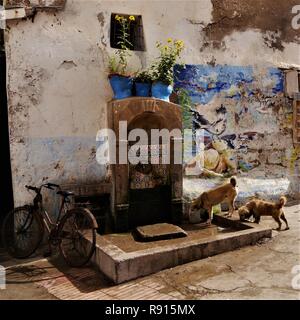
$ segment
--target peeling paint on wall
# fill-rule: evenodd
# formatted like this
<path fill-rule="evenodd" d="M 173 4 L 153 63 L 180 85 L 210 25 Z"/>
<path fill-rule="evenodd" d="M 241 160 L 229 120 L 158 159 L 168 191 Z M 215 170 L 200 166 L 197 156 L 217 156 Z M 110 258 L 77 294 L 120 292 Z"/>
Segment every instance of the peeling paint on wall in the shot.
<path fill-rule="evenodd" d="M 80 185 L 95 184 L 99 183 L 99 177 L 105 177 L 107 173 L 105 166 L 101 166 L 97 163 L 95 151 L 97 147 L 96 140 L 92 138 L 82 137 L 57 137 L 55 138 L 28 138 L 24 139 L 22 144 L 17 145 L 13 143 L 13 151 L 11 155 L 12 161 L 18 161 L 22 166 L 13 168 L 14 184 L 20 186 L 20 192 L 23 197 L 28 197 L 28 193 L 24 187 L 24 183 L 31 184 L 36 184 L 47 180 L 54 181 L 58 181 L 64 184 L 73 184 Z"/>
<path fill-rule="evenodd" d="M 7 8 L 16 7 L 27 7 L 25 8 L 31 7 L 48 8 L 63 9 L 66 3 L 66 0 L 6 0 L 6 6 Z"/>
<path fill-rule="evenodd" d="M 236 1 L 228 0 L 212 0 L 213 10 L 213 21 L 204 27 L 206 37 L 206 41 L 204 47 L 212 44 L 215 47 L 221 48 L 224 44 L 223 40 L 226 36 L 230 35 L 235 31 L 244 31 L 248 29 L 257 29 L 262 32 L 265 43 L 268 47 L 282 51 L 284 50 L 284 43 L 293 42 L 300 43 L 299 33 L 291 27 L 291 22 L 293 18 L 292 7 L 299 4 L 298 0 L 277 1 L 271 0 L 253 0 L 249 1 L 245 0 Z"/>
<path fill-rule="evenodd" d="M 251 172 L 252 177 L 263 174 L 267 176 L 284 176 L 288 172 L 287 163 L 284 159 L 285 155 L 292 146 L 292 134 L 291 127 L 287 128 L 286 123 L 286 117 L 290 116 L 292 109 L 290 101 L 284 97 L 284 75 L 282 71 L 276 68 L 255 69 L 254 67 L 232 66 L 186 65 L 183 69 L 179 66 L 175 69 L 176 81 L 176 87 L 185 89 L 189 94 L 193 103 L 193 120 L 195 129 L 204 129 L 205 134 L 204 141 L 205 145 L 204 158 L 204 167 L 221 175 L 225 173 L 231 174 Z M 211 128 L 207 129 L 207 123 L 214 124 L 214 133 Z"/>

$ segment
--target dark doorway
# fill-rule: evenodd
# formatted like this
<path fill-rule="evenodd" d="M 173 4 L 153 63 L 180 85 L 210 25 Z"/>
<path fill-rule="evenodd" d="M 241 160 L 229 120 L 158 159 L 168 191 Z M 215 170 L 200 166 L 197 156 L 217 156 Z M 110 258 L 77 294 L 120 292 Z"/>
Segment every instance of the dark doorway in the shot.
<path fill-rule="evenodd" d="M 172 219 L 171 212 L 171 186 L 161 186 L 154 188 L 150 189 L 130 190 L 129 195 L 129 227 L 134 228 L 138 226 L 141 226 L 159 223 L 168 222 L 170 223 Z"/>
<path fill-rule="evenodd" d="M 0 225 L 6 213 L 13 208 L 13 200 L 12 179 L 11 172 L 10 155 L 9 140 L 8 117 L 7 99 L 6 90 L 6 60 L 4 46 L 4 38 L 3 31 L 4 30 L 0 29 L 0 144 L 2 161 L 1 162 L 1 168 L 0 191 Z"/>

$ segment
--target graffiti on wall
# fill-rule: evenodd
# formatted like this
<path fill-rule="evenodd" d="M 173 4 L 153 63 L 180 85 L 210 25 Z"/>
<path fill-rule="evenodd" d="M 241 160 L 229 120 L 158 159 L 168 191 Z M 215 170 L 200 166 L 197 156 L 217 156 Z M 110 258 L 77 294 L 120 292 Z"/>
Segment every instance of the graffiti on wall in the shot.
<path fill-rule="evenodd" d="M 189 95 L 191 104 L 185 112 L 190 114 L 192 135 L 197 136 L 196 132 L 200 130 L 204 133 L 204 150 L 186 156 L 186 168 L 194 167 L 196 159 L 201 157 L 204 165 L 204 170 L 217 175 L 232 174 L 251 171 L 261 166 L 272 165 L 280 167 L 285 166 L 286 145 L 291 145 L 289 140 L 291 136 L 291 125 L 289 120 L 292 109 L 290 102 L 284 97 L 284 74 L 282 70 L 275 68 L 256 69 L 252 66 L 202 65 L 187 65 L 183 68 L 177 65 L 175 72 L 175 88 L 185 90 Z"/>

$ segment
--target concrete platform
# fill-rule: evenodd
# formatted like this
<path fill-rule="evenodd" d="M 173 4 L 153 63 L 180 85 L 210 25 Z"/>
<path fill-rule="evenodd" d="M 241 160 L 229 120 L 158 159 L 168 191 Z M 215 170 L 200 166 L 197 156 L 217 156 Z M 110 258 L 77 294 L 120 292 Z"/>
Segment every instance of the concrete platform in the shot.
<path fill-rule="evenodd" d="M 236 249 L 244 246 L 253 244 L 263 238 L 272 238 L 272 229 L 264 227 L 251 223 L 242 223 L 237 220 L 232 220 L 219 215 L 214 216 L 213 225 L 209 228 L 204 228 L 198 225 L 188 225 L 180 226 L 187 232 L 187 237 L 183 238 L 150 242 L 137 242 L 130 233 L 98 236 L 96 250 L 93 260 L 94 264 L 110 279 L 116 284 L 122 283 L 140 277 L 155 273 L 164 269 L 171 268 L 186 263 Z"/>

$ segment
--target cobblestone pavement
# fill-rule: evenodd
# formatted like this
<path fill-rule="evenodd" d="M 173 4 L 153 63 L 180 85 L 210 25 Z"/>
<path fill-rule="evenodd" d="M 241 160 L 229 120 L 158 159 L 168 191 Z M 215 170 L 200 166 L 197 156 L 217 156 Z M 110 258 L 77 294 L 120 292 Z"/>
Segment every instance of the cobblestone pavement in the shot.
<path fill-rule="evenodd" d="M 286 208 L 286 213 L 291 229 L 287 231 L 278 232 L 274 231 L 274 239 L 262 241 L 256 245 L 247 247 L 159 272 L 159 273 L 115 286 L 101 274 L 91 268 L 77 269 L 67 268 L 63 262 L 58 259 L 49 261 L 44 259 L 30 261 L 22 265 L 14 266 L 14 262 L 10 261 L 7 271 L 7 290 L 0 290 L 0 299 L 73 299 L 106 300 L 115 299 L 148 300 L 208 299 L 300 299 L 300 291 L 292 289 L 292 268 L 296 265 L 300 265 L 300 213 L 299 206 L 294 205 Z M 276 227 L 276 223 L 271 218 L 264 218 L 262 223 Z"/>

